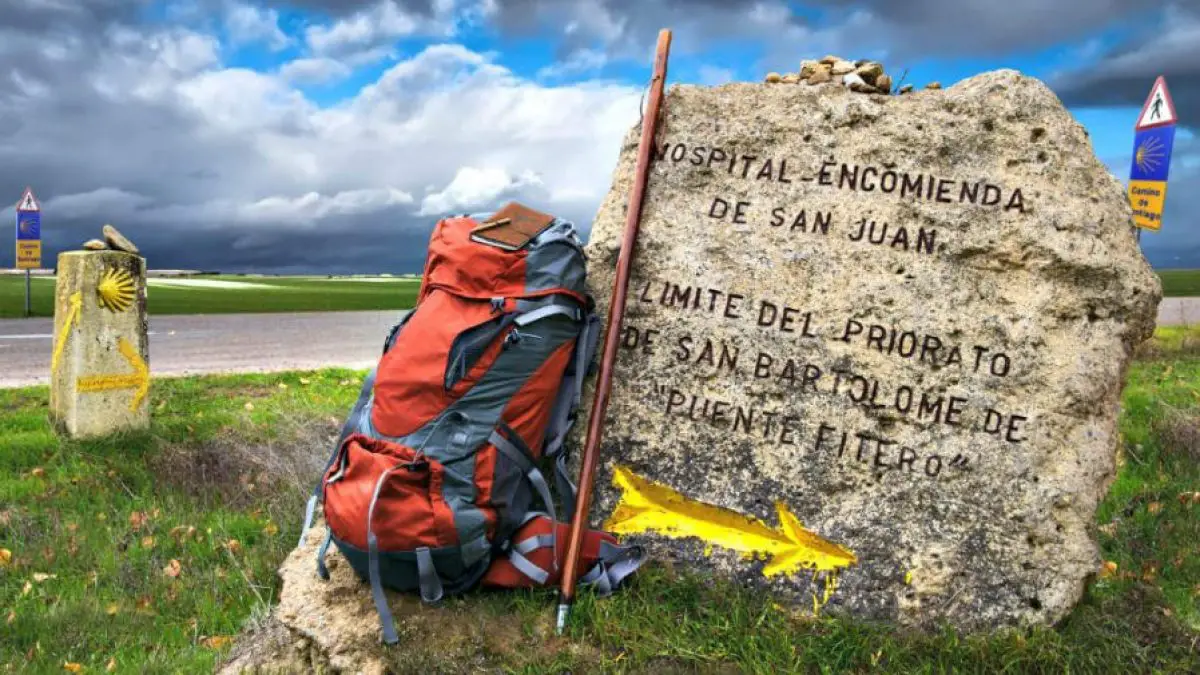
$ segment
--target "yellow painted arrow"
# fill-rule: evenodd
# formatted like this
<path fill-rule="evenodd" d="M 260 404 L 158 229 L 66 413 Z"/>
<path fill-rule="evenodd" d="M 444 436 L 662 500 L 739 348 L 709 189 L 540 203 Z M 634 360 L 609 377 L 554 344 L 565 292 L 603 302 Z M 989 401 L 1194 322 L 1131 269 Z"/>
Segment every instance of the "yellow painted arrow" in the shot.
<path fill-rule="evenodd" d="M 77 390 L 81 392 L 91 392 L 137 388 L 129 408 L 131 412 L 136 411 L 141 404 L 148 392 L 150 383 L 149 368 L 140 355 L 136 347 L 124 338 L 119 338 L 118 345 L 119 350 L 122 355 L 134 369 L 133 373 L 121 375 L 105 375 L 82 377 L 77 380 Z"/>
<path fill-rule="evenodd" d="M 741 552 L 747 556 L 769 555 L 773 558 L 763 571 L 765 576 L 795 573 L 803 569 L 818 571 L 835 571 L 857 562 L 856 556 L 852 552 L 805 529 L 783 502 L 776 504 L 781 529 L 776 530 L 757 519 L 724 508 L 690 500 L 667 486 L 654 483 L 635 474 L 626 467 L 616 467 L 612 483 L 622 490 L 622 496 L 604 528 L 616 534 L 637 534 L 651 532 L 674 538 L 696 537 L 708 543 Z"/>
<path fill-rule="evenodd" d="M 57 371 L 59 362 L 72 326 L 78 319 L 82 303 L 82 292 L 76 291 L 69 298 L 69 308 L 63 325 L 56 337 L 56 341 L 54 349 L 52 353 L 51 372 L 52 378 Z"/>

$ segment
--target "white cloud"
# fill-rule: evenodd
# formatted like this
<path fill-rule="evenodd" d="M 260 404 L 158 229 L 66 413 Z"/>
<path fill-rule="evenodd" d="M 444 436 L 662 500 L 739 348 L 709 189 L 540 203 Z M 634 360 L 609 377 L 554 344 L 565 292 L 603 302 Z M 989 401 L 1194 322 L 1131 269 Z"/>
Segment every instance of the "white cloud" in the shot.
<path fill-rule="evenodd" d="M 405 11 L 395 0 L 381 0 L 372 6 L 329 24 L 311 25 L 305 32 L 306 43 L 313 52 L 320 55 L 343 54 L 367 50 L 400 38 L 420 33 L 451 34 L 454 20 L 444 14 L 436 15 L 432 22 L 418 15 Z M 439 2 L 435 10 L 439 8 L 446 12 L 446 3 Z"/>
<path fill-rule="evenodd" d="M 239 205 L 235 210 L 238 221 L 268 225 L 291 222 L 307 223 L 335 216 L 355 215 L 375 213 L 392 206 L 412 204 L 414 198 L 408 193 L 391 187 L 385 188 L 373 188 L 343 191 L 327 196 L 312 191 L 297 197 L 268 197 L 249 204 Z"/>
<path fill-rule="evenodd" d="M 341 79 L 349 76 L 352 72 L 351 67 L 341 60 L 322 57 L 315 58 L 301 58 L 286 63 L 280 67 L 279 73 L 280 77 L 289 82 L 301 84 L 319 84 Z"/>
<path fill-rule="evenodd" d="M 266 44 L 270 49 L 278 51 L 287 47 L 290 41 L 280 28 L 278 11 L 274 9 L 265 9 L 237 2 L 229 7 L 225 19 L 225 25 L 231 41 L 235 44 L 248 44 L 259 42 Z"/>
<path fill-rule="evenodd" d="M 478 53 L 458 44 L 434 45 L 397 63 L 344 102 L 324 107 L 306 97 L 297 83 L 342 73 L 333 57 L 310 56 L 269 73 L 222 65 L 214 36 L 176 28 L 137 32 L 127 28 L 107 33 L 94 52 L 72 56 L 53 73 L 29 68 L 26 80 L 43 85 L 44 103 L 0 91 L 0 119 L 10 120 L 27 141 L 11 145 L 0 130 L 0 182 L 32 185 L 44 203 L 48 251 L 93 237 L 102 223 L 111 221 L 143 248 L 156 266 L 259 269 L 401 269 L 423 250 L 432 220 L 444 213 L 488 208 L 511 198 L 576 221 L 585 229 L 608 187 L 621 139 L 637 118 L 640 87 L 597 82 L 558 87 L 520 77 L 494 62 L 494 55 Z"/>
<path fill-rule="evenodd" d="M 718 67 L 707 65 L 702 65 L 699 69 L 699 75 L 700 83 L 704 85 L 712 86 L 724 84 L 734 80 L 734 73 L 731 69 Z"/>
<path fill-rule="evenodd" d="M 567 60 L 558 62 L 540 69 L 537 74 L 539 78 L 567 77 L 598 70 L 608 63 L 608 57 L 602 50 L 590 49 L 582 49 L 569 56 Z"/>
<path fill-rule="evenodd" d="M 427 195 L 422 202 L 418 216 L 439 215 L 468 210 L 474 210 L 494 202 L 502 195 L 519 191 L 527 186 L 543 186 L 540 177 L 528 170 L 523 172 L 518 176 L 510 176 L 506 170 L 499 168 L 487 168 L 483 169 L 467 166 L 459 169 L 452 180 L 443 190 Z"/>

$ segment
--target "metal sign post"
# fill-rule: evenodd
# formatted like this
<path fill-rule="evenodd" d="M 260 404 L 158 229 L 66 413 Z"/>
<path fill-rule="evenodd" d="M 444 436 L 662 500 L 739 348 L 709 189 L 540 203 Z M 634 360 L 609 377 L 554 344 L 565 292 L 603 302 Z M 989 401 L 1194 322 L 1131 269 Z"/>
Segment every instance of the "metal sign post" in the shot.
<path fill-rule="evenodd" d="M 27 187 L 16 205 L 15 229 L 16 233 L 16 268 L 25 270 L 25 299 L 24 316 L 31 316 L 31 270 L 41 267 L 40 207 L 31 189 Z"/>
<path fill-rule="evenodd" d="M 1132 209 L 1139 242 L 1142 229 L 1157 231 L 1161 228 L 1167 186 L 1168 173 L 1177 117 L 1177 112 L 1171 98 L 1164 78 L 1160 75 L 1156 80 L 1135 125 L 1135 139 L 1128 194 Z"/>

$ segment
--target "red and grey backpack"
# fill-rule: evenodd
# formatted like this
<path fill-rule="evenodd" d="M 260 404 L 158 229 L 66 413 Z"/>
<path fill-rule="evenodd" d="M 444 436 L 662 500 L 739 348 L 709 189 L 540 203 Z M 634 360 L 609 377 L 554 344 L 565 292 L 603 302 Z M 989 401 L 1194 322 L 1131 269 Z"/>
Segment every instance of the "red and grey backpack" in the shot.
<path fill-rule="evenodd" d="M 567 473 L 565 439 L 576 417 L 584 379 L 593 365 L 600 324 L 586 290 L 586 259 L 572 223 L 558 219 L 523 247 L 512 251 L 471 240 L 470 233 L 484 218 L 461 216 L 440 220 L 433 230 L 416 307 L 390 330 L 377 366 L 369 373 L 306 511 L 305 534 L 321 499 L 328 531 L 318 554 L 318 574 L 328 579 L 323 557 L 333 542 L 360 577 L 369 581 L 388 644 L 397 641 L 383 587 L 405 592 L 418 591 L 426 603 L 478 587 L 522 587 L 557 583 L 565 555 L 565 525 L 556 517 L 571 518 L 576 490 Z M 641 565 L 644 553 L 637 546 L 622 546 L 608 533 L 591 530 L 585 538 L 582 581 L 606 595 Z M 544 458 L 555 463 L 556 489 L 564 507 L 559 512 L 540 467 Z"/>

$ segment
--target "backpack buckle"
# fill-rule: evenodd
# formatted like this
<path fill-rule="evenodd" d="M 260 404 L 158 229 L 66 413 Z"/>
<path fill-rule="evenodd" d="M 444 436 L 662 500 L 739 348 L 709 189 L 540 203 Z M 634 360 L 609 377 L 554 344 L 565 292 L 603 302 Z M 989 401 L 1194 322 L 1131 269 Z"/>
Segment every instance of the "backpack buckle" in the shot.
<path fill-rule="evenodd" d="M 421 452 L 414 457 L 411 461 L 403 463 L 399 466 L 410 472 L 423 471 L 427 469 L 429 465 L 429 461 L 425 454 Z"/>
<path fill-rule="evenodd" d="M 505 303 L 505 298 L 501 297 L 492 297 L 490 301 L 492 309 L 492 313 L 499 313 L 503 311 Z"/>

